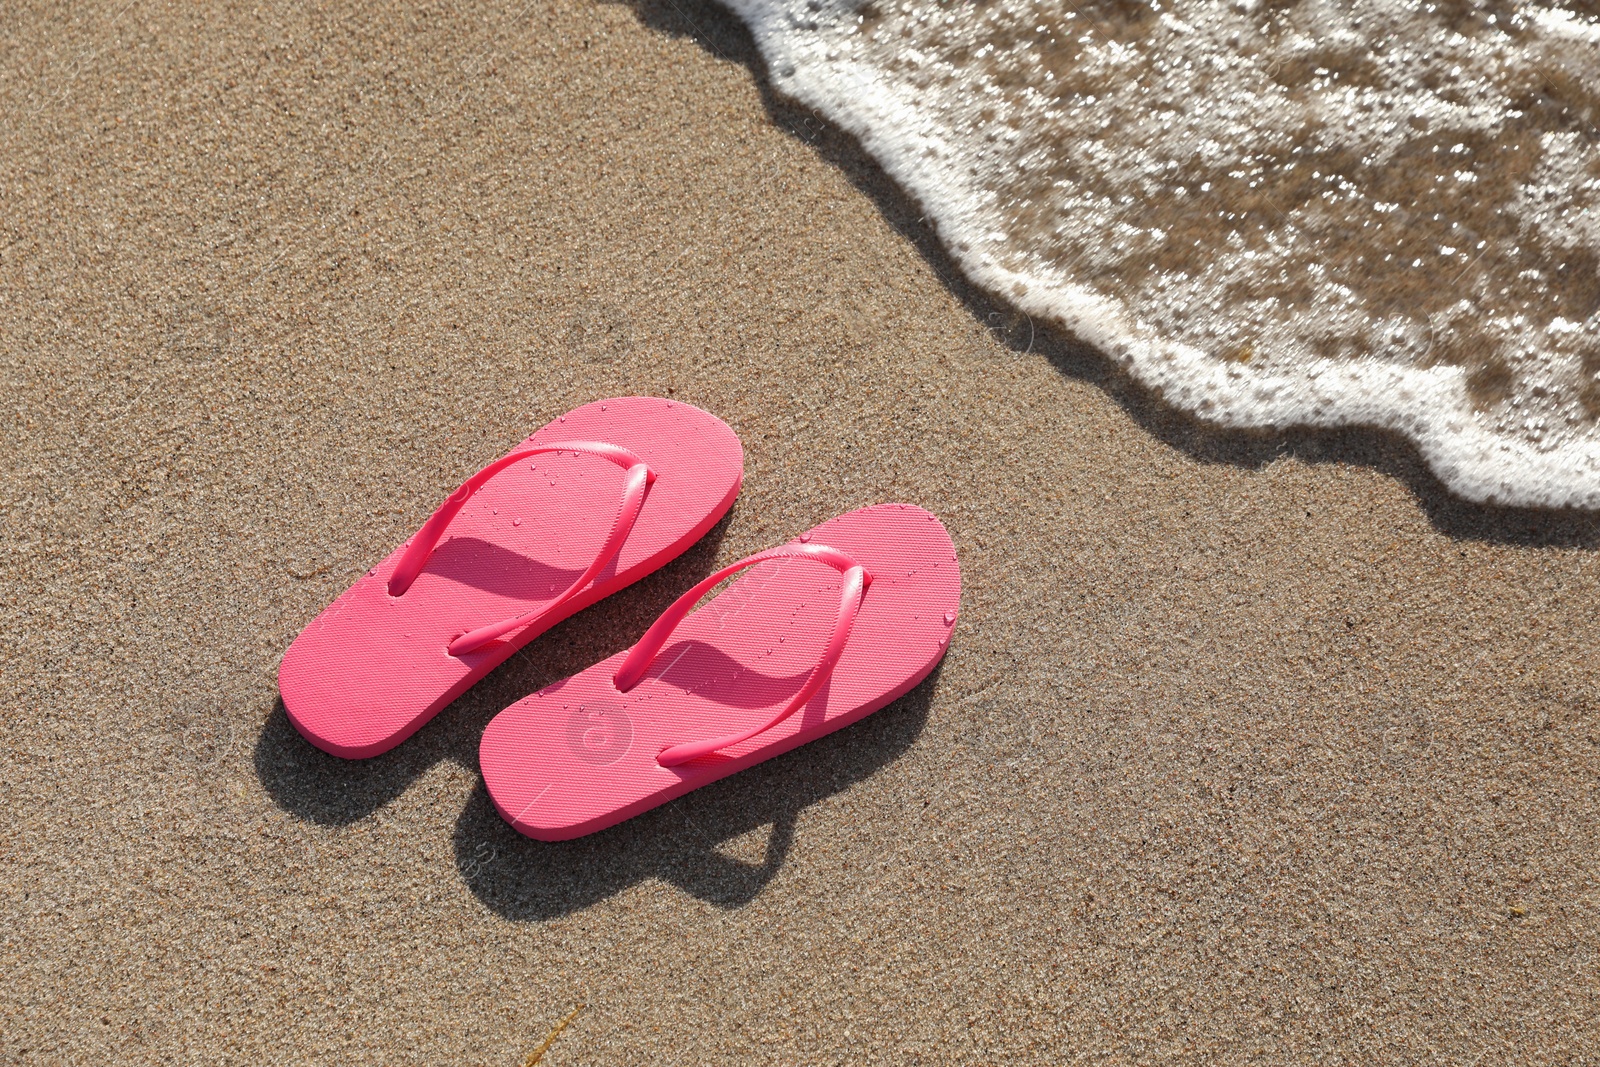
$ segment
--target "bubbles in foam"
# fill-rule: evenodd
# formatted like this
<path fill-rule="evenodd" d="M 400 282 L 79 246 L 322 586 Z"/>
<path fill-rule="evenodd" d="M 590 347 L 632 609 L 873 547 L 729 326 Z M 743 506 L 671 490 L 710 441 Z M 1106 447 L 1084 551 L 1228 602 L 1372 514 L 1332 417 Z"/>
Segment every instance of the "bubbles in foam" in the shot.
<path fill-rule="evenodd" d="M 754 31 L 779 86 L 848 127 L 926 207 L 952 253 L 970 275 L 1031 314 L 1050 316 L 1110 352 L 1174 403 L 1220 422 L 1239 426 L 1377 424 L 1409 434 L 1447 484 L 1469 498 L 1524 504 L 1600 506 L 1600 0 L 1509 4 L 1488 0 L 998 0 L 985 2 L 729 0 Z"/>

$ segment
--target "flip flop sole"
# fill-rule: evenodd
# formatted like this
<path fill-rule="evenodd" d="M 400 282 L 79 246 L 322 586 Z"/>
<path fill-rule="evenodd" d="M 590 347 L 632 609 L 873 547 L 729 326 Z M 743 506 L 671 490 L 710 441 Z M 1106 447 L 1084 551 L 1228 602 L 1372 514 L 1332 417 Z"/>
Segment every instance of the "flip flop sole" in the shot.
<path fill-rule="evenodd" d="M 375 756 L 402 742 L 490 670 L 556 623 L 646 575 L 677 556 L 705 534 L 731 507 L 742 481 L 742 446 L 726 423 L 690 405 L 654 398 L 616 398 L 583 406 L 543 427 L 518 446 L 519 450 L 555 442 L 597 440 L 633 451 L 656 475 L 629 535 L 617 555 L 584 590 L 529 625 L 459 656 L 446 650 L 460 634 L 548 604 L 586 571 L 616 518 L 623 472 L 611 462 L 590 455 L 542 454 L 498 472 L 459 510 L 425 566 L 400 597 L 389 595 L 389 581 L 406 546 L 400 545 L 317 616 L 291 644 L 280 666 L 279 687 L 290 721 L 313 745 L 346 759 Z"/>
<path fill-rule="evenodd" d="M 656 756 L 673 745 L 715 737 L 767 720 L 799 692 L 822 653 L 840 602 L 840 574 L 797 560 L 772 560 L 754 566 L 680 624 L 637 685 L 622 693 L 613 681 L 626 651 L 518 702 L 491 721 L 480 745 L 480 763 L 490 795 L 502 816 L 522 834 L 550 842 L 592 833 L 855 722 L 908 692 L 930 673 L 946 651 L 959 607 L 960 576 L 951 537 L 934 516 L 912 505 L 888 504 L 854 511 L 815 528 L 798 540 L 837 548 L 865 567 L 872 580 L 832 675 L 806 705 L 775 727 L 718 753 L 670 768 L 659 765 Z"/>

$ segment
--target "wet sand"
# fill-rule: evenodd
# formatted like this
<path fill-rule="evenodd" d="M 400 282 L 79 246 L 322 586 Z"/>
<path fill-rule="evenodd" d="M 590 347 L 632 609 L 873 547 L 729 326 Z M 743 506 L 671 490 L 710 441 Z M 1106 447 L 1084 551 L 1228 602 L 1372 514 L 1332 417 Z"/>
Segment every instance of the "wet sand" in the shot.
<path fill-rule="evenodd" d="M 691 3 L 188 9 L 136 1 L 99 10 L 12 6 L 0 24 L 0 519 L 0 797 L 9 815 L 0 836 L 0 1055 L 16 1062 L 521 1062 L 579 1005 L 541 1063 L 1593 1062 L 1600 1039 L 1600 723 L 1596 719 L 1600 523 L 1592 517 L 1467 507 L 1442 493 L 1407 447 L 1377 433 L 1226 435 L 1170 413 L 1087 352 L 963 286 L 919 217 L 847 139 L 768 93 L 746 36 L 718 9 Z M 860 725 L 594 837 L 556 847 L 519 839 L 492 811 L 475 768 L 477 737 L 501 707 L 628 645 L 697 576 L 845 509 L 899 498 L 939 512 L 961 550 L 966 599 L 949 658 L 928 684 Z M 747 487 L 728 519 L 678 562 L 538 639 L 393 754 L 363 763 L 338 762 L 301 742 L 277 705 L 276 663 L 295 632 L 473 471 L 570 406 L 622 392 L 672 395 L 719 414 L 744 438 Z"/>

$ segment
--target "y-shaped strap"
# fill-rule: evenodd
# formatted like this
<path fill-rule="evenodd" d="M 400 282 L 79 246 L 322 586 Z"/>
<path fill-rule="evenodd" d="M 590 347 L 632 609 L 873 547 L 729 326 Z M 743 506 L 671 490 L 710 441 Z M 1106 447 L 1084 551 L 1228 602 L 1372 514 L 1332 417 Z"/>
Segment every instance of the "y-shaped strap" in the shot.
<path fill-rule="evenodd" d="M 679 744 L 665 749 L 656 758 L 661 766 L 672 767 L 739 743 L 775 727 L 805 705 L 827 680 L 840 658 L 867 587 L 871 585 L 871 577 L 862 566 L 840 550 L 822 544 L 791 544 L 757 553 L 711 575 L 682 596 L 658 618 L 625 659 L 613 679 L 618 689 L 626 693 L 637 685 L 677 625 L 706 593 L 728 576 L 753 565 L 770 560 L 789 558 L 816 561 L 832 567 L 844 574 L 840 605 L 833 631 L 818 664 L 794 698 L 773 718 L 748 730 L 702 741 Z"/>
<path fill-rule="evenodd" d="M 449 654 L 459 656 L 468 653 L 496 638 L 523 627 L 570 599 L 586 586 L 620 550 L 641 510 L 647 489 L 657 476 L 633 452 L 612 444 L 590 441 L 565 441 L 518 450 L 488 465 L 467 481 L 440 506 L 411 541 L 388 581 L 389 595 L 402 596 L 421 571 L 449 524 L 469 499 L 498 472 L 518 462 L 542 454 L 565 452 L 597 456 L 627 468 L 619 511 L 600 550 L 581 576 L 559 596 L 536 610 L 464 633 L 450 644 Z"/>

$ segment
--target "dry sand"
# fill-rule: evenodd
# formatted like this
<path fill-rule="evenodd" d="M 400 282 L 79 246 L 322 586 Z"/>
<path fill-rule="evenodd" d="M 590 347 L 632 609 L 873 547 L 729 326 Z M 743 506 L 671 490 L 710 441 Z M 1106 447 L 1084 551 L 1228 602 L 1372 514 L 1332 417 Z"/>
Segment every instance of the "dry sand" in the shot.
<path fill-rule="evenodd" d="M 1404 447 L 1374 434 L 1225 436 L 1166 413 L 1087 353 L 1017 322 L 955 279 L 918 216 L 846 139 L 772 97 L 737 23 L 689 0 L 640 7 L 587 3 L 212 9 L 134 0 L 97 9 L 8 4 L 0 18 L 0 510 L 1 727 L 0 1058 L 17 1062 L 520 1063 L 580 1003 L 543 1063 L 1595 1062 L 1600 1035 L 1598 524 L 1593 518 L 1468 508 L 1445 497 Z M 474 763 L 483 724 L 518 697 L 624 647 L 694 577 L 846 508 L 899 498 L 938 510 L 956 536 L 968 584 L 952 654 L 929 684 L 856 727 L 592 838 L 556 847 L 520 839 L 493 814 Z M 399 750 L 363 764 L 321 756 L 288 728 L 274 689 L 277 660 L 296 631 L 474 469 L 568 406 L 617 393 L 666 393 L 717 412 L 745 439 L 748 487 L 728 520 L 685 558 L 533 643 Z"/>

